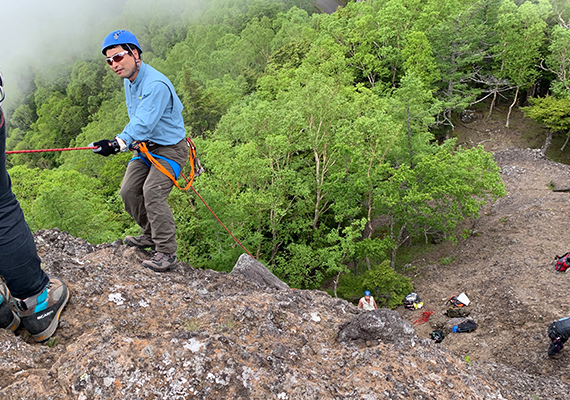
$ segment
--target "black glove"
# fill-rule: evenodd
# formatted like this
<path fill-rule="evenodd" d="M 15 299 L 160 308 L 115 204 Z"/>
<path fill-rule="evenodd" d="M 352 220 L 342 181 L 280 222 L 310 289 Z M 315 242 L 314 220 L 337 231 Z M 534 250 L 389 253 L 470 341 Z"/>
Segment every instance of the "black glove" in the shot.
<path fill-rule="evenodd" d="M 92 150 L 93 152 L 101 155 L 106 157 L 112 154 L 116 154 L 116 153 L 120 152 L 120 146 L 117 140 L 115 139 L 111 141 L 109 140 L 101 140 L 90 144 L 90 146 L 97 146 L 97 148 Z"/>

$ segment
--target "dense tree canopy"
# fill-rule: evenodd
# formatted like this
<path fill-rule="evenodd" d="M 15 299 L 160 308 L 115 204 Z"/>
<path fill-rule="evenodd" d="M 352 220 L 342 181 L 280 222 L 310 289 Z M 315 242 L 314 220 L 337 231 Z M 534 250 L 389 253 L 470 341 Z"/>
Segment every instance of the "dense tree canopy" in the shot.
<path fill-rule="evenodd" d="M 318 287 L 330 277 L 344 288 L 338 292 L 350 299 L 366 286 L 392 307 L 412 286 L 396 272 L 399 251 L 404 243 L 432 235 L 457 241 L 463 219 L 476 218 L 483 204 L 505 194 L 498 170 L 490 155 L 481 148 L 462 148 L 434 133 L 444 128 L 450 135 L 457 113 L 490 96 L 492 108 L 505 95 L 511 106 L 539 94 L 535 89 L 537 82 L 549 82 L 549 98 L 531 100 L 528 115 L 554 129 L 566 130 L 570 87 L 570 5 L 562 0 L 376 0 L 350 2 L 331 15 L 320 14 L 311 2 L 279 0 L 211 0 L 198 6 L 192 1 L 160 4 L 177 8 L 177 17 L 166 17 L 158 6 L 151 16 L 140 14 L 128 0 L 123 17 L 142 44 L 144 60 L 170 77 L 185 107 L 183 114 L 188 134 L 194 138 L 205 172 L 193 185 L 221 220 L 252 254 L 294 287 Z M 103 159 L 87 152 L 17 154 L 8 158 L 15 189 L 32 229 L 58 227 L 98 244 L 137 232 L 134 223 L 123 211 L 118 193 L 128 154 Z M 79 146 L 118 134 L 128 121 L 121 81 L 107 68 L 97 48 L 92 58 L 38 72 L 33 92 L 9 112 L 8 150 Z M 197 267 L 229 270 L 243 250 L 195 196 L 175 190 L 169 198 L 178 226 L 179 257 Z"/>

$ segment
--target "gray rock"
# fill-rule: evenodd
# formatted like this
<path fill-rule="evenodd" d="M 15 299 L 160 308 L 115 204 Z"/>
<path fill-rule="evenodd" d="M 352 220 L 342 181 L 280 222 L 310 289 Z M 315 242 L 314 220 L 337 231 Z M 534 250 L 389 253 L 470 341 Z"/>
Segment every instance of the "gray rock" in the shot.
<path fill-rule="evenodd" d="M 550 181 L 550 187 L 551 185 L 553 191 L 556 192 L 570 192 L 570 182 L 567 181 L 569 180 L 558 180 L 554 179 Z"/>
<path fill-rule="evenodd" d="M 351 341 L 361 341 L 373 343 L 377 341 L 394 344 L 412 340 L 414 335 L 414 330 L 410 322 L 403 320 L 397 312 L 386 309 L 378 309 L 371 311 L 363 312 L 355 317 L 348 323 L 340 329 L 338 340 L 342 342 Z"/>
<path fill-rule="evenodd" d="M 234 275 L 240 276 L 249 281 L 255 282 L 263 287 L 279 289 L 289 289 L 288 285 L 277 278 L 268 268 L 252 257 L 245 253 L 240 256 L 240 257 L 230 273 Z"/>

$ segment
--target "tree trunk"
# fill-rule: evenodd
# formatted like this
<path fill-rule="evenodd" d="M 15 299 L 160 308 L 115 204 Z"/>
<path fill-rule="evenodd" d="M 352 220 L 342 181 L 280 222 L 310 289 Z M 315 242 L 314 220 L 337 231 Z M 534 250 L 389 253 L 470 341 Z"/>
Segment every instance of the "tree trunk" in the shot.
<path fill-rule="evenodd" d="M 564 151 L 564 149 L 568 142 L 570 138 L 570 136 L 567 136 L 565 142 L 561 148 L 560 151 Z"/>
<path fill-rule="evenodd" d="M 514 99 L 512 104 L 510 105 L 509 110 L 507 115 L 506 124 L 506 128 L 509 128 L 510 115 L 513 107 L 516 103 L 518 98 L 519 88 L 519 86 L 517 86 Z"/>
<path fill-rule="evenodd" d="M 391 254 L 390 266 L 394 271 L 395 269 L 395 265 L 396 255 L 397 251 L 402 244 L 410 237 L 406 236 L 403 240 L 402 238 L 404 235 L 406 231 L 407 224 L 404 224 L 401 228 L 397 238 L 395 247 L 392 249 Z"/>
<path fill-rule="evenodd" d="M 338 272 L 336 279 L 334 279 L 334 297 L 337 298 L 338 298 L 337 293 L 338 282 L 339 282 L 341 272 L 339 270 L 339 274 Z"/>
<path fill-rule="evenodd" d="M 529 90 L 528 93 L 527 99 L 535 97 L 536 92 L 538 91 L 536 83 L 532 85 Z M 528 101 L 528 100 L 524 103 L 526 104 Z"/>
<path fill-rule="evenodd" d="M 498 87 L 497 85 L 493 91 L 493 97 L 489 110 L 488 117 L 487 115 L 486 121 L 487 121 L 491 118 L 492 112 L 496 102 L 498 89 Z"/>
<path fill-rule="evenodd" d="M 486 119 L 487 122 L 491 117 L 493 109 L 497 100 L 497 95 L 499 87 L 499 82 L 497 82 L 493 91 L 493 99 L 490 107 L 488 116 Z M 502 74 L 502 72 L 504 68 L 504 58 L 501 63 L 501 68 L 500 70 Z M 505 44 L 502 45 L 505 46 Z"/>
<path fill-rule="evenodd" d="M 552 131 L 549 130 L 546 138 L 545 143 L 541 149 L 541 152 L 544 156 L 551 142 L 552 138 Z"/>
<path fill-rule="evenodd" d="M 365 238 L 371 239 L 374 230 L 373 227 L 371 218 L 373 206 L 372 205 L 372 190 L 369 191 L 368 201 L 367 222 L 368 230 L 367 234 Z M 368 270 L 371 270 L 371 264 L 370 259 L 369 257 L 365 257 L 366 262 Z M 370 177 L 370 171 L 371 165 L 369 165 L 368 172 L 367 176 Z"/>
<path fill-rule="evenodd" d="M 414 153 L 412 143 L 412 139 L 411 118 L 411 114 L 410 107 L 408 104 L 407 111 L 407 122 L 408 136 L 408 140 L 410 159 L 410 168 L 414 169 L 413 156 L 414 158 Z"/>

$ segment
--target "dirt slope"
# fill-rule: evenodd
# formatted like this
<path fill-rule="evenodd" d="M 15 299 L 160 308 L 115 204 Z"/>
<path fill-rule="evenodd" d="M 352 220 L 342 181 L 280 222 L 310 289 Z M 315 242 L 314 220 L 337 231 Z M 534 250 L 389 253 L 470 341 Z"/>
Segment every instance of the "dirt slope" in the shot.
<path fill-rule="evenodd" d="M 439 244 L 432 253 L 415 260 L 419 272 L 414 278 L 414 286 L 427 307 L 438 312 L 425 324 L 416 328 L 418 336 L 427 336 L 435 328 L 448 328 L 448 318 L 441 313 L 447 309 L 444 299 L 465 292 L 472 301 L 470 317 L 480 324 L 478 330 L 472 333 L 449 334 L 441 345 L 469 361 L 490 361 L 504 364 L 521 371 L 540 376 L 553 376 L 570 383 L 570 352 L 567 348 L 560 360 L 550 360 L 546 354 L 548 339 L 545 331 L 551 321 L 570 315 L 568 288 L 570 274 L 554 274 L 553 257 L 570 250 L 570 240 L 567 221 L 570 214 L 570 193 L 551 191 L 553 182 L 557 188 L 570 188 L 570 166 L 550 161 L 537 150 L 508 147 L 514 145 L 524 146 L 525 133 L 515 128 L 508 130 L 496 122 L 486 125 L 481 123 L 469 127 L 474 133 L 470 138 L 471 143 L 483 142 L 487 149 L 493 151 L 507 189 L 507 195 L 485 209 L 480 219 L 465 227 L 473 232 L 472 236 L 456 245 L 449 243 Z M 419 317 L 419 312 L 399 309 L 403 318 Z"/>

